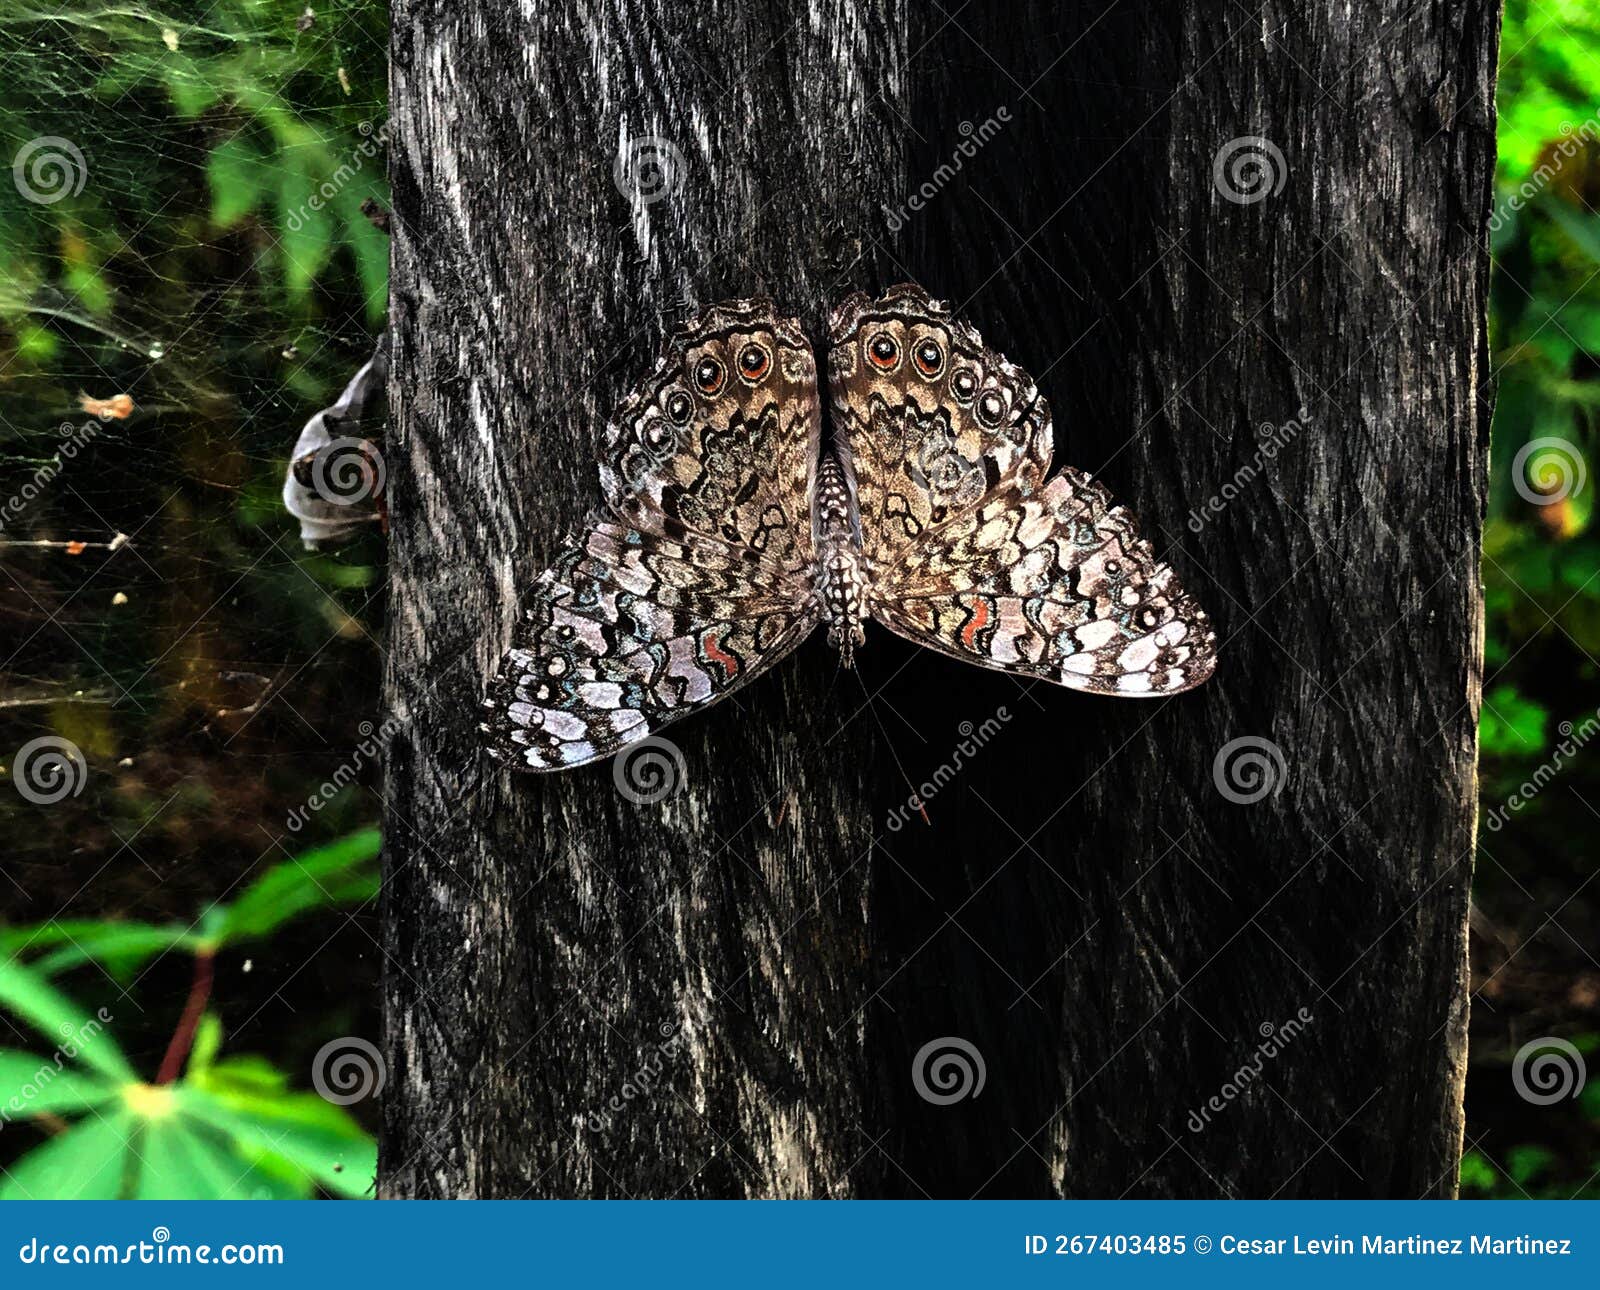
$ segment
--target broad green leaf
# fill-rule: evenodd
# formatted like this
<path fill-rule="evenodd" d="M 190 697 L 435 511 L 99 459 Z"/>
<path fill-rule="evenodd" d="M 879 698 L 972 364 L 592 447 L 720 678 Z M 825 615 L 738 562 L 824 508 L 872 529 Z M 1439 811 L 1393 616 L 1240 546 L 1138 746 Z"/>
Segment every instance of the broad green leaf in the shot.
<path fill-rule="evenodd" d="M 357 1199 L 369 1194 L 376 1172 L 376 1142 L 345 1113 L 313 1093 L 265 1096 L 221 1095 L 186 1087 L 181 1090 L 185 1112 L 229 1135 L 237 1144 L 279 1156 L 313 1177 L 331 1193 Z"/>
<path fill-rule="evenodd" d="M 321 193 L 321 180 L 294 164 L 281 164 L 279 170 L 278 212 L 274 230 L 278 236 L 285 284 L 291 298 L 304 298 L 332 253 L 334 220 Z M 279 154 L 283 162 L 288 163 L 288 154 Z"/>
<path fill-rule="evenodd" d="M 222 912 L 218 934 L 219 943 L 266 935 L 289 920 L 312 909 L 359 903 L 377 895 L 379 881 L 372 863 L 379 853 L 380 833 L 374 828 L 362 830 L 274 866 Z"/>
<path fill-rule="evenodd" d="M 16 1119 L 48 1113 L 72 1112 L 101 1105 L 118 1097 L 119 1085 L 94 1076 L 59 1068 L 54 1058 L 16 1050 L 0 1049 L 0 1110 L 9 1118 Z"/>
<path fill-rule="evenodd" d="M 54 976 L 90 961 L 98 962 L 116 977 L 124 977 L 167 949 L 178 947 L 193 951 L 202 945 L 201 939 L 186 927 L 178 924 L 162 927 L 139 923 L 103 923 L 72 938 L 65 944 L 34 961 L 31 966 L 43 975 Z"/>
<path fill-rule="evenodd" d="M 311 1190 L 309 1177 L 299 1187 L 262 1171 L 221 1134 L 202 1123 L 180 1116 L 148 1125 L 138 1150 L 142 1158 L 136 1195 L 138 1199 L 281 1199 L 306 1198 Z"/>
<path fill-rule="evenodd" d="M 30 1152 L 7 1169 L 0 1187 L 0 1200 L 23 1199 L 116 1199 L 122 1194 L 125 1171 L 137 1161 L 129 1154 L 129 1140 L 136 1128 L 135 1119 L 124 1111 L 103 1117 L 92 1112 L 89 1117 Z"/>
<path fill-rule="evenodd" d="M 211 195 L 211 222 L 219 228 L 229 228 L 256 208 L 267 192 L 271 167 L 242 130 L 211 149 L 207 162 L 207 172 Z"/>
<path fill-rule="evenodd" d="M 30 1023 L 54 1042 L 65 1056 L 79 1061 L 120 1082 L 135 1082 L 137 1077 L 102 1021 L 86 1013 L 81 1007 L 44 980 L 41 975 L 14 960 L 0 962 L 0 1004 Z"/>
<path fill-rule="evenodd" d="M 1480 747 L 1484 755 L 1510 757 L 1530 757 L 1542 751 L 1546 743 L 1546 726 L 1549 714 L 1543 707 L 1526 699 L 1511 685 L 1495 686 L 1485 697 L 1480 722 Z"/>
<path fill-rule="evenodd" d="M 216 1063 L 204 1073 L 200 1086 L 220 1094 L 272 1094 L 284 1092 L 288 1087 L 288 1076 L 266 1059 L 258 1056 L 246 1054 L 226 1058 Z"/>

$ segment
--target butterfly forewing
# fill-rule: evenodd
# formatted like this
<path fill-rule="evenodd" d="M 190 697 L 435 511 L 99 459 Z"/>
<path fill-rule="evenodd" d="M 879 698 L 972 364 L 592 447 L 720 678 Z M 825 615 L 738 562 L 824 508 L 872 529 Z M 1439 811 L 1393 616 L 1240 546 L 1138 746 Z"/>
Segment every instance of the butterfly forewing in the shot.
<path fill-rule="evenodd" d="M 609 512 L 596 512 L 564 542 L 553 565 L 536 580 L 486 703 L 483 728 L 491 753 L 520 770 L 555 770 L 602 758 L 743 686 L 792 650 L 816 625 L 809 584 L 812 557 L 811 502 L 819 426 L 814 357 L 795 321 L 778 318 L 767 301 L 736 301 L 709 309 L 670 339 L 650 377 L 625 398 L 606 428 L 600 446 L 600 475 Z"/>
<path fill-rule="evenodd" d="M 1133 516 L 1085 473 L 1067 467 L 1045 483 L 1053 439 L 1048 409 L 1025 372 L 983 345 L 980 336 L 915 287 L 903 286 L 874 301 L 854 296 L 835 313 L 830 352 L 830 394 L 857 491 L 871 615 L 893 631 L 932 649 L 979 665 L 1039 677 L 1073 688 L 1109 694 L 1158 696 L 1198 686 L 1215 668 L 1215 636 L 1203 611 L 1140 536 Z"/>

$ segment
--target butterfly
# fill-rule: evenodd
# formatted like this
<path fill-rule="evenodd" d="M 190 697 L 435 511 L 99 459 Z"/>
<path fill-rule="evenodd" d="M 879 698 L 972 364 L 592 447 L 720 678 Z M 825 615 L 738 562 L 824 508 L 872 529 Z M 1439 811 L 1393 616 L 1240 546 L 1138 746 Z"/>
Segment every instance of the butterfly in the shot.
<path fill-rule="evenodd" d="M 1216 638 L 1205 613 L 1139 535 L 1135 518 L 1086 473 L 1066 465 L 1049 478 L 1053 435 L 1048 406 L 1030 378 L 917 286 L 903 283 L 875 299 L 856 291 L 836 306 L 829 321 L 828 390 L 837 445 L 824 453 L 815 356 L 798 320 L 780 316 L 767 298 L 713 305 L 667 340 L 652 374 L 623 399 L 600 439 L 599 470 L 605 506 L 590 513 L 535 582 L 487 699 L 482 730 L 490 754 L 520 771 L 556 771 L 604 758 L 746 686 L 822 627 L 847 668 L 865 641 L 867 620 L 951 658 L 1096 694 L 1166 696 L 1201 685 L 1216 668 Z"/>

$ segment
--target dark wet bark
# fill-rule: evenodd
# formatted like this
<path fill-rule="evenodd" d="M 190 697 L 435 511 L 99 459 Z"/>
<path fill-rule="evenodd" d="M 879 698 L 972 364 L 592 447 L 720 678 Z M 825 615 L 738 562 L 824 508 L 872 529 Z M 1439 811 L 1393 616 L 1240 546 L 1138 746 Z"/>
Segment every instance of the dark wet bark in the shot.
<path fill-rule="evenodd" d="M 1465 1060 L 1465 912 L 1472 851 L 1480 633 L 1478 558 L 1488 431 L 1484 313 L 1496 4 L 1302 3 L 1032 7 L 829 3 L 794 12 L 712 1 L 532 7 L 400 0 L 393 14 L 393 427 L 386 451 L 393 558 L 387 700 L 402 727 L 389 752 L 385 937 L 389 1059 L 380 1190 L 398 1196 L 1440 1195 L 1454 1190 Z M 875 630 L 853 676 L 817 640 L 738 700 L 672 730 L 687 767 L 683 791 L 651 808 L 619 795 L 609 765 L 514 782 L 479 755 L 475 706 L 527 587 L 564 529 L 598 499 L 590 437 L 676 317 L 712 299 L 767 290 L 815 327 L 842 290 L 912 278 L 949 300 L 1036 378 L 1055 408 L 1058 456 L 1105 478 L 1208 607 L 1226 644 L 1219 676 L 1200 693 L 1154 704 L 1101 700 L 960 667 Z M 982 1093 L 944 1105 L 921 1094 L 912 1063 L 925 1044 L 955 1037 L 982 1058 Z M 613 182 L 618 146 L 653 135 L 682 157 L 673 192 L 642 205 Z M 1265 797 L 1239 804 L 1248 775 L 1218 752 L 1241 738 L 1269 741 L 1283 760 Z M 1261 201 L 1225 149 L 1245 136 L 1270 170 Z M 906 779 L 939 787 L 910 813 Z"/>

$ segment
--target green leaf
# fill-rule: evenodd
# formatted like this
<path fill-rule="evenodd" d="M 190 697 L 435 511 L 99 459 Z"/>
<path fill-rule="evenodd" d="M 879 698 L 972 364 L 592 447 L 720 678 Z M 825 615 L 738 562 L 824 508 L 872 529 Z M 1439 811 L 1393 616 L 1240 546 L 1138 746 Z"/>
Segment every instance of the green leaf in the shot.
<path fill-rule="evenodd" d="M 307 1198 L 311 1190 L 309 1178 L 299 1185 L 261 1170 L 225 1137 L 203 1123 L 183 1117 L 149 1123 L 139 1149 L 142 1160 L 136 1197 L 142 1199 L 206 1200 Z"/>
<path fill-rule="evenodd" d="M 112 922 L 91 925 L 54 951 L 35 960 L 31 966 L 45 976 L 54 976 L 90 961 L 101 963 L 113 976 L 123 979 L 160 953 L 179 946 L 192 951 L 202 946 L 202 940 L 187 927 L 176 924 L 163 927 L 140 923 L 121 923 Z"/>
<path fill-rule="evenodd" d="M 380 832 L 374 828 L 360 831 L 272 867 L 223 912 L 217 934 L 218 944 L 266 935 L 294 917 L 313 909 L 360 903 L 375 897 L 378 890 L 378 876 L 371 866 L 380 851 Z"/>
<path fill-rule="evenodd" d="M 273 1094 L 287 1091 L 288 1077 L 266 1058 L 245 1054 L 224 1059 L 205 1072 L 203 1081 L 197 1081 L 201 1087 L 220 1094 Z"/>
<path fill-rule="evenodd" d="M 128 1140 L 135 1133 L 136 1121 L 126 1112 L 106 1116 L 94 1115 L 55 1137 L 10 1166 L 0 1186 L 0 1200 L 25 1199 L 116 1199 L 122 1194 L 125 1170 L 136 1161 L 129 1154 Z"/>
<path fill-rule="evenodd" d="M 0 1003 L 57 1043 L 63 1053 L 121 1082 L 136 1082 L 137 1076 L 101 1021 L 86 1014 L 81 1007 L 51 986 L 41 975 L 13 960 L 0 962 Z"/>
<path fill-rule="evenodd" d="M 222 1041 L 222 1024 L 217 1014 L 209 1011 L 203 1014 L 196 1028 L 186 1067 L 187 1076 L 192 1079 L 208 1072 L 214 1063 Z"/>
<path fill-rule="evenodd" d="M 296 165 L 285 164 L 281 167 L 276 231 L 280 240 L 285 284 L 291 298 L 303 298 L 332 254 L 334 221 L 320 194 L 320 182 Z M 282 154 L 286 162 L 289 154 Z"/>
<path fill-rule="evenodd" d="M 1539 208 L 1549 215 L 1578 248 L 1593 262 L 1600 263 L 1600 216 L 1582 212 L 1555 197 L 1546 197 L 1539 200 Z"/>
<path fill-rule="evenodd" d="M 219 228 L 229 228 L 257 208 L 267 192 L 270 169 L 265 158 L 241 131 L 223 141 L 211 150 L 207 160 L 207 173 L 211 196 L 211 222 Z"/>
<path fill-rule="evenodd" d="M 1525 1185 L 1546 1169 L 1555 1159 L 1554 1153 L 1543 1146 L 1532 1144 L 1515 1146 L 1507 1152 L 1506 1161 L 1507 1174 L 1517 1183 Z"/>
<path fill-rule="evenodd" d="M 1487 1194 L 1494 1191 L 1499 1177 L 1498 1173 L 1478 1151 L 1468 1151 L 1462 1158 L 1460 1164 L 1460 1186 L 1462 1191 L 1473 1191 Z"/>
<path fill-rule="evenodd" d="M 313 1093 L 262 1095 L 220 1094 L 185 1086 L 179 1090 L 185 1112 L 223 1132 L 242 1148 L 252 1148 L 282 1158 L 311 1176 L 330 1192 L 353 1199 L 369 1194 L 376 1172 L 376 1143 L 345 1112 Z"/>
<path fill-rule="evenodd" d="M 0 1110 L 8 1118 L 21 1118 L 49 1113 L 74 1112 L 101 1105 L 116 1098 L 120 1087 L 91 1075 L 61 1069 L 53 1058 L 9 1049 L 0 1049 Z"/>
<path fill-rule="evenodd" d="M 1546 726 L 1549 714 L 1543 707 L 1524 698 L 1512 685 L 1498 685 L 1485 696 L 1480 722 L 1479 738 L 1481 751 L 1489 756 L 1522 757 L 1537 755 L 1546 745 Z"/>

